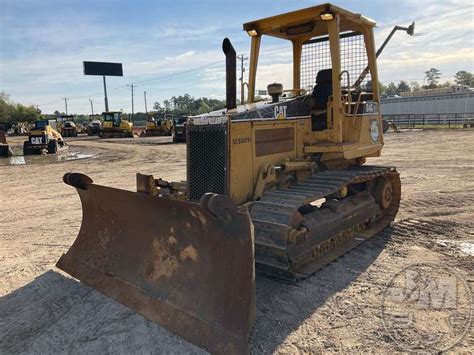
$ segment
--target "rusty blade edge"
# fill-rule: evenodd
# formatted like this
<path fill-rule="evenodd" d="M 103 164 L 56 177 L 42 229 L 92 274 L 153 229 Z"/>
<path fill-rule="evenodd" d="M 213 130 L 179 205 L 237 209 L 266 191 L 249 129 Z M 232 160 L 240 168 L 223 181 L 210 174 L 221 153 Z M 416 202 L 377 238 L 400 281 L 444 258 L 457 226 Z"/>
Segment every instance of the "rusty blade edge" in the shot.
<path fill-rule="evenodd" d="M 137 312 L 149 320 L 159 324 L 173 333 L 213 353 L 248 353 L 248 340 L 244 338 L 225 331 L 224 329 L 201 319 L 168 302 L 150 296 L 134 284 L 122 280 L 116 277 L 100 272 L 100 277 L 96 269 L 85 263 L 78 263 L 70 258 L 64 253 L 55 266 L 97 291 Z M 80 264 L 82 272 L 80 276 L 75 267 L 70 266 Z M 181 324 L 186 324 L 185 329 Z M 91 274 L 95 276 L 89 278 Z"/>

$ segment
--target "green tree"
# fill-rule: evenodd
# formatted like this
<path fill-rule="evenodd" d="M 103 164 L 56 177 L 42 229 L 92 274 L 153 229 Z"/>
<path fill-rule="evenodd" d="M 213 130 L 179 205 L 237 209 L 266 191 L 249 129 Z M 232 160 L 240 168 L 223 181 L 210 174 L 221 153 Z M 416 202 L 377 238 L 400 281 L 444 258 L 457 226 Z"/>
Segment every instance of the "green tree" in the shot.
<path fill-rule="evenodd" d="M 161 104 L 159 102 L 155 102 L 153 105 L 153 109 L 156 111 L 161 111 L 162 109 Z"/>
<path fill-rule="evenodd" d="M 25 106 L 21 104 L 14 103 L 9 100 L 9 96 L 4 92 L 0 92 L 0 122 L 7 123 L 19 122 L 19 121 L 23 122 L 25 121 L 30 122 L 34 121 L 40 117 L 41 112 L 36 107 L 32 106 Z"/>
<path fill-rule="evenodd" d="M 440 84 L 437 86 L 441 88 L 452 87 L 453 85 L 453 83 L 449 81 L 447 81 L 445 82 Z"/>
<path fill-rule="evenodd" d="M 201 114 L 206 113 L 211 111 L 210 107 L 209 106 L 205 101 L 201 100 L 200 99 L 200 103 L 197 114 Z"/>
<path fill-rule="evenodd" d="M 0 122 L 8 122 L 12 119 L 11 118 L 13 112 L 13 108 L 11 104 L 9 102 L 9 97 L 4 91 L 0 92 Z"/>
<path fill-rule="evenodd" d="M 386 87 L 385 92 L 386 95 L 396 95 L 398 89 L 394 82 L 390 82 Z"/>
<path fill-rule="evenodd" d="M 168 112 L 171 110 L 171 102 L 168 100 L 164 100 L 163 103 L 165 111 Z"/>
<path fill-rule="evenodd" d="M 431 68 L 431 69 L 425 72 L 425 78 L 428 84 L 429 85 L 425 85 L 426 88 L 436 88 L 439 80 L 441 76 L 441 72 L 437 69 L 435 68 Z"/>
<path fill-rule="evenodd" d="M 411 89 L 409 85 L 406 81 L 403 80 L 402 79 L 398 85 L 397 89 L 397 93 L 403 92 L 407 92 L 411 91 Z"/>
<path fill-rule="evenodd" d="M 419 83 L 416 81 L 412 81 L 410 84 L 412 92 L 413 91 L 417 91 L 421 89 Z"/>
<path fill-rule="evenodd" d="M 463 85 L 467 86 L 472 87 L 474 86 L 474 78 L 473 74 L 463 70 L 462 71 L 458 71 L 455 75 L 455 81 L 457 85 Z"/>
<path fill-rule="evenodd" d="M 378 83 L 380 95 L 386 95 L 387 86 L 383 84 L 383 83 L 379 81 L 379 83 Z"/>

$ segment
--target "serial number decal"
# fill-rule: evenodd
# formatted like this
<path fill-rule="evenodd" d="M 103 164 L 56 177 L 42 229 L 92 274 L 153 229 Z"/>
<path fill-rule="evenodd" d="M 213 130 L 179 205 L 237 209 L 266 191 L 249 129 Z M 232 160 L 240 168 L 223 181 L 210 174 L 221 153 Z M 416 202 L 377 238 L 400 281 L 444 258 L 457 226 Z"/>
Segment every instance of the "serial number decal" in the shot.
<path fill-rule="evenodd" d="M 31 144 L 43 144 L 43 138 L 41 137 L 31 137 Z"/>
<path fill-rule="evenodd" d="M 206 116 L 202 117 L 194 117 L 192 120 L 193 124 L 198 125 L 204 125 L 211 124 L 209 125 L 218 124 L 223 124 L 227 122 L 227 117 L 225 116 L 220 116 L 216 117 L 210 116 Z"/>
<path fill-rule="evenodd" d="M 241 144 L 250 143 L 251 141 L 251 137 L 246 137 L 242 138 L 237 138 L 233 139 L 232 143 L 235 145 L 237 144 Z"/>

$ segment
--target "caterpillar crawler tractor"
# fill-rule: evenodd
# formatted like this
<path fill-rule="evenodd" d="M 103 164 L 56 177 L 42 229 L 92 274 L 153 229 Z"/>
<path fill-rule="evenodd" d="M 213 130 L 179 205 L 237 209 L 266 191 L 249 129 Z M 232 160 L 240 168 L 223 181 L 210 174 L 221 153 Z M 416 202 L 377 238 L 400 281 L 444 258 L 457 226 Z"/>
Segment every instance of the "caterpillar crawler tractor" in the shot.
<path fill-rule="evenodd" d="M 173 118 L 169 115 L 165 115 L 162 117 L 155 118 L 153 117 L 149 117 L 146 123 L 145 132 L 146 136 L 171 136 L 173 127 Z"/>
<path fill-rule="evenodd" d="M 102 124 L 99 129 L 99 137 L 104 138 L 119 138 L 134 137 L 133 132 L 133 123 L 128 120 L 120 111 L 115 112 L 102 112 Z"/>
<path fill-rule="evenodd" d="M 63 181 L 77 189 L 82 202 L 83 220 L 79 234 L 71 249 L 58 260 L 58 267 L 106 295 L 124 304 L 186 339 L 212 352 L 223 353 L 246 352 L 255 310 L 255 271 L 285 280 L 296 280 L 308 277 L 321 267 L 383 229 L 394 220 L 400 202 L 400 179 L 395 167 L 366 165 L 366 158 L 380 156 L 383 145 L 375 45 L 373 20 L 329 4 L 317 6 L 244 24 L 244 29 L 251 37 L 248 103 L 236 108 L 236 54 L 228 38 L 223 41 L 226 64 L 227 110 L 189 118 L 187 126 L 187 183 L 170 182 L 147 175 L 137 174 L 137 193 L 94 184 L 91 178 L 79 173 L 67 173 Z M 263 36 L 271 36 L 291 41 L 293 50 L 293 87 L 286 89 L 276 83 L 269 85 L 272 101 L 254 103 L 254 96 L 260 44 Z"/>

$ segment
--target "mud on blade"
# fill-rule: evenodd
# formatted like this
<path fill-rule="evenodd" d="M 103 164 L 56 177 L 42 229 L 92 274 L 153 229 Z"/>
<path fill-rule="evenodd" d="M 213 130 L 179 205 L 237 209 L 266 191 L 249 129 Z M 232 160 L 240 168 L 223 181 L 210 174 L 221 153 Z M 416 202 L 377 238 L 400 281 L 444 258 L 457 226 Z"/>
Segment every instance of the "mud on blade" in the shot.
<path fill-rule="evenodd" d="M 255 307 L 253 229 L 247 212 L 239 212 L 236 207 L 226 196 L 205 194 L 200 203 L 191 203 L 96 185 L 85 175 L 73 173 L 64 175 L 64 181 L 78 190 L 83 208 L 83 219 L 79 234 L 69 251 L 60 258 L 56 266 L 102 293 L 125 305 L 187 340 L 212 352 L 247 352 L 248 337 L 253 323 Z"/>

